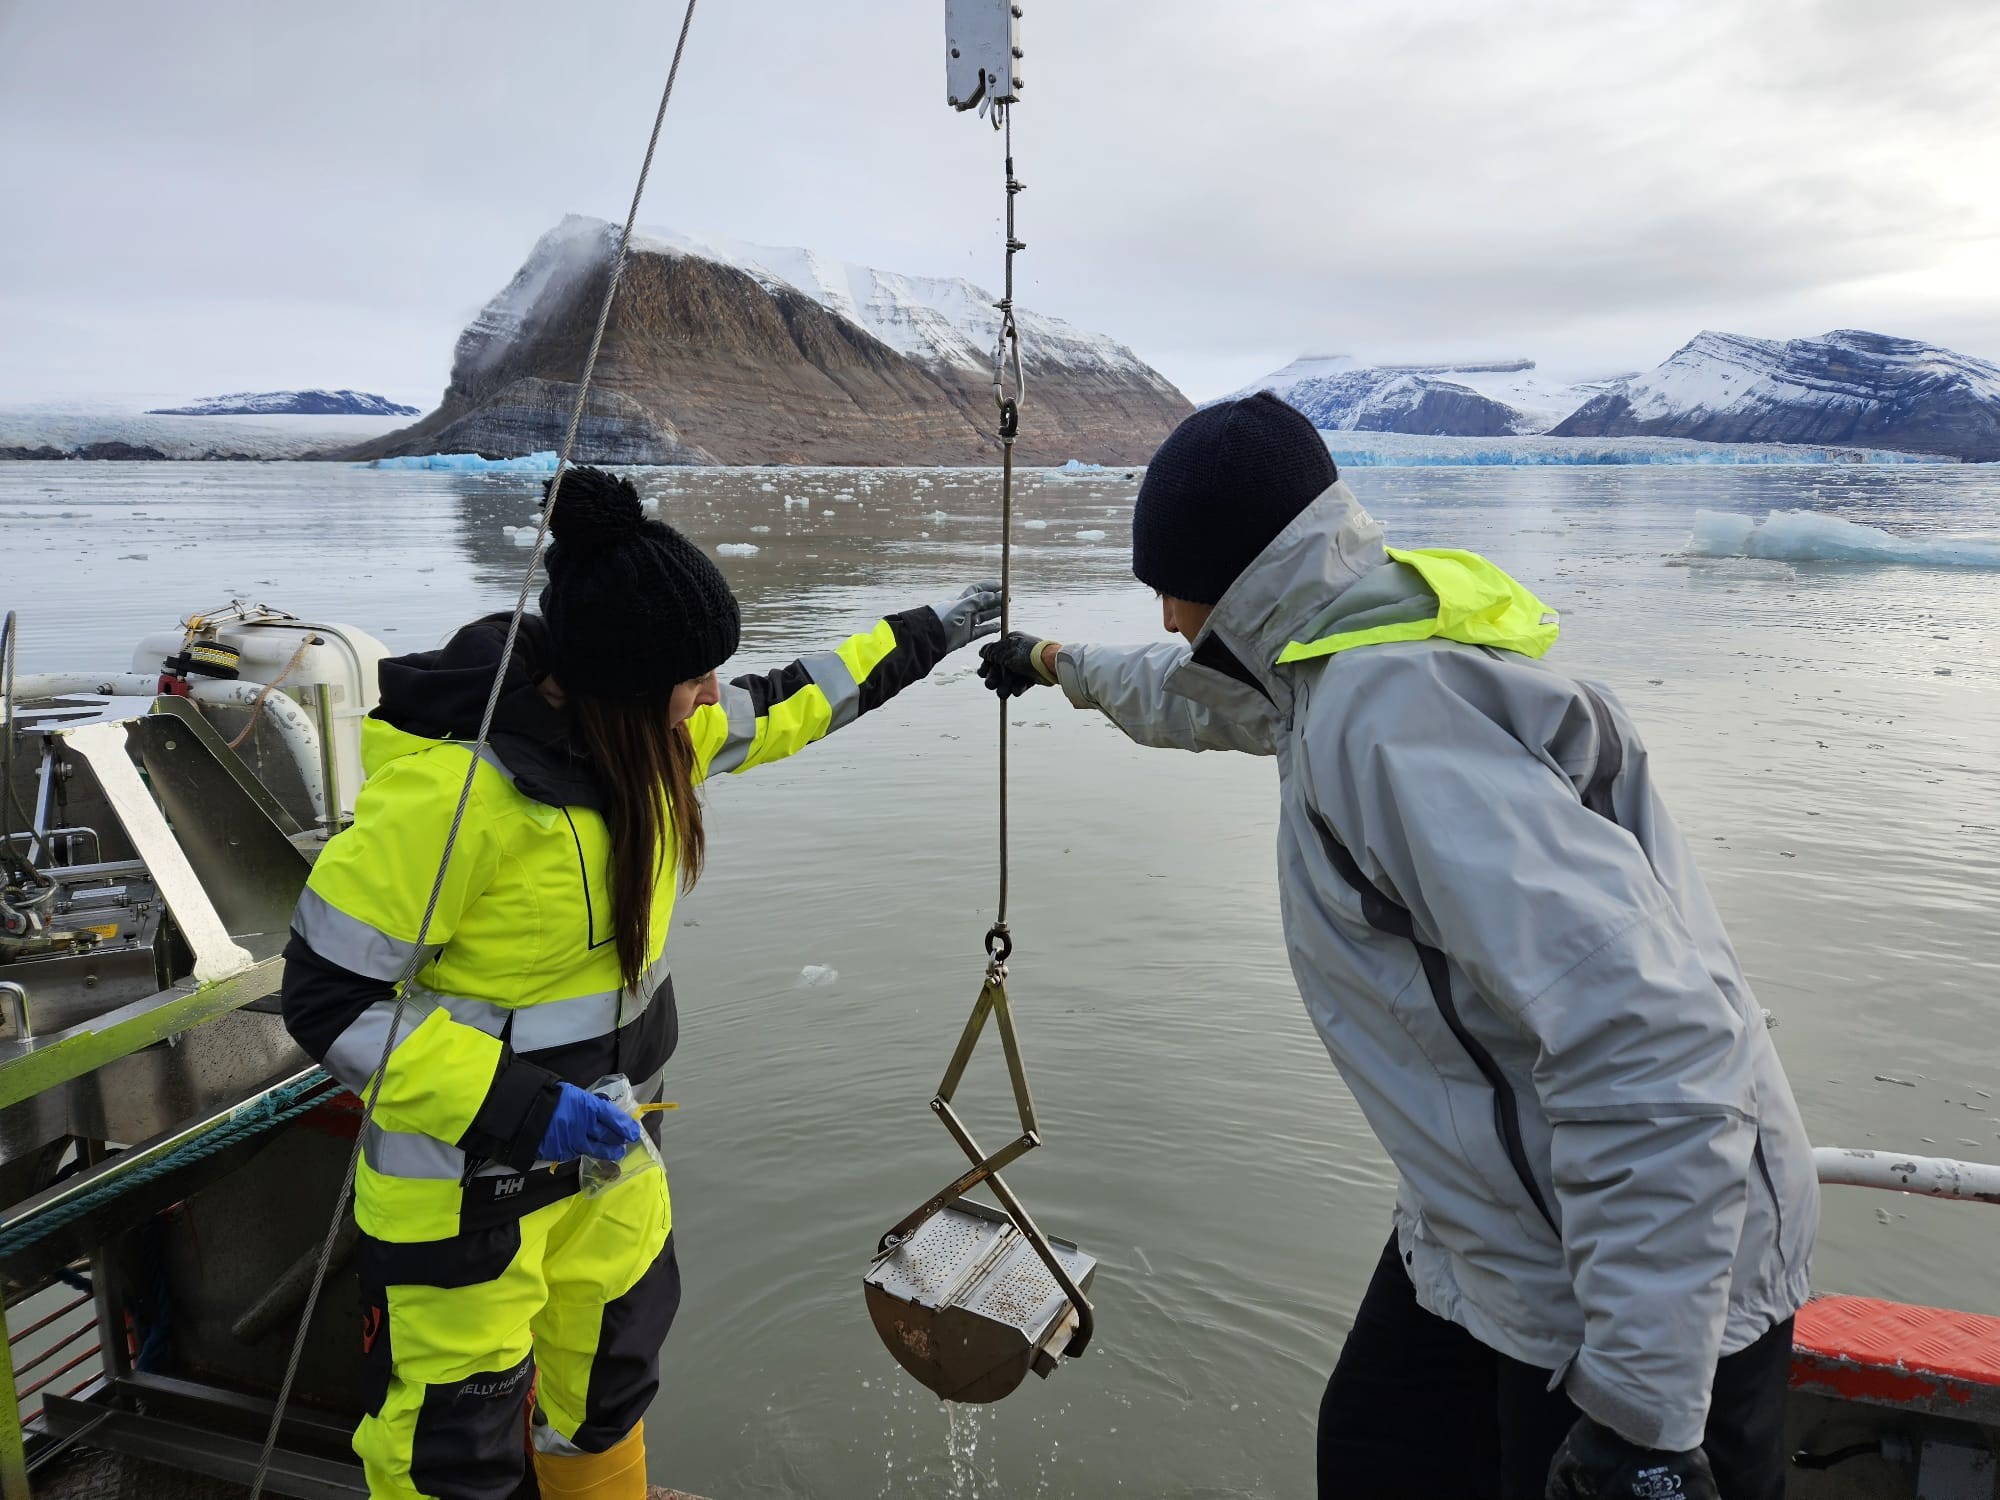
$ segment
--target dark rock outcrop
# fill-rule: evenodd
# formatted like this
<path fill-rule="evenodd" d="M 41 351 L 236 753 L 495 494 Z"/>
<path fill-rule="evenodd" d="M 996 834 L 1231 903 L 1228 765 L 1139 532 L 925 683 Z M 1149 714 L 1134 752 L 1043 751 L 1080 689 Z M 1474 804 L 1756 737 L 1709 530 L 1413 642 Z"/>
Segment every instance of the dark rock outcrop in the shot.
<path fill-rule="evenodd" d="M 1818 338 L 1777 342 L 1704 331 L 1654 371 L 1627 378 L 1589 401 L 1552 430 L 1556 436 L 1656 435 L 1729 443 L 1837 444 L 1943 455 L 1976 462 L 2000 461 L 2000 366 L 1920 342 L 1855 330 L 1839 330 Z"/>
<path fill-rule="evenodd" d="M 686 241 L 636 240 L 608 326 L 577 451 L 583 461 L 667 463 L 983 464 L 998 461 L 994 404 L 976 317 L 991 298 L 963 282 L 924 282 L 851 267 L 830 268 L 839 285 L 872 277 L 867 301 L 843 304 L 831 281 L 811 295 L 762 265 L 702 254 Z M 617 230 L 601 221 L 571 218 L 545 237 L 509 285 L 461 335 L 444 399 L 422 422 L 346 451 L 354 459 L 463 450 L 495 457 L 559 448 L 609 270 Z M 1049 319 L 1023 315 L 1029 397 L 1015 458 L 1026 464 L 1143 462 L 1190 406 L 1170 384 L 1122 347 Z M 827 273 L 829 265 L 801 252 L 771 252 L 786 265 Z"/>
<path fill-rule="evenodd" d="M 122 441 L 100 441 L 83 444 L 72 450 L 70 458 L 82 460 L 119 461 L 156 461 L 166 459 L 166 454 L 154 447 L 127 443 Z"/>

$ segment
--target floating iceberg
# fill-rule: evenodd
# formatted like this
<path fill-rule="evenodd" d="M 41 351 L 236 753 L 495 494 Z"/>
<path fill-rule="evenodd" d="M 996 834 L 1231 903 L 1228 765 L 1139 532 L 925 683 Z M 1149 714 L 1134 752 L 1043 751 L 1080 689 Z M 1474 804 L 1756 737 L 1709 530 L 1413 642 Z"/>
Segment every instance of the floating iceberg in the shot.
<path fill-rule="evenodd" d="M 1081 529 L 1074 534 L 1076 540 L 1088 542 L 1099 542 L 1107 539 L 1107 532 L 1101 529 Z"/>
<path fill-rule="evenodd" d="M 436 454 L 382 458 L 361 464 L 356 467 L 389 470 L 436 470 L 466 472 L 554 472 L 557 466 L 557 454 L 553 451 L 540 451 L 521 457 L 505 459 L 488 459 L 476 454 Z"/>
<path fill-rule="evenodd" d="M 748 557 L 757 555 L 761 549 L 755 544 L 747 543 L 722 543 L 715 548 L 716 554 L 726 557 Z"/>
<path fill-rule="evenodd" d="M 1924 464 L 1957 462 L 1933 456 L 1852 447 L 1766 444 L 1725 444 L 1657 437 L 1562 438 L 1545 436 L 1485 437 L 1431 436 L 1400 433 L 1322 430 L 1321 435 L 1339 467 L 1420 466 L 1665 465 L 1733 465 Z"/>
<path fill-rule="evenodd" d="M 1794 562 L 1895 563 L 1951 567 L 2000 568 L 2000 541 L 1899 536 L 1883 530 L 1815 512 L 1792 510 L 1773 511 L 1761 520 L 1737 513 L 1697 510 L 1687 552 L 1692 556 L 1711 558 L 1752 558 Z"/>
<path fill-rule="evenodd" d="M 1040 519 L 1031 519 L 1023 522 L 1025 529 L 1038 531 L 1048 529 L 1050 523 L 1046 520 Z"/>

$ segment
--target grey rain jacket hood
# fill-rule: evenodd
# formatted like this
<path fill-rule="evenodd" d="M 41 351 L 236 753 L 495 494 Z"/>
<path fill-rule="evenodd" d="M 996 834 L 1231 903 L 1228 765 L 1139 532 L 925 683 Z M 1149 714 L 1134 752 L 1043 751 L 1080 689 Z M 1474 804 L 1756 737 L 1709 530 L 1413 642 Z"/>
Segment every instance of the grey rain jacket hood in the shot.
<path fill-rule="evenodd" d="M 1274 755 L 1280 770 L 1279 877 L 1286 942 L 1301 996 L 1339 1071 L 1400 1173 L 1395 1230 L 1420 1303 L 1498 1351 L 1557 1373 L 1581 1410 L 1640 1445 L 1680 1451 L 1701 1443 L 1716 1358 L 1746 1347 L 1804 1303 L 1818 1217 L 1817 1179 L 1798 1110 L 1764 1022 L 1690 851 L 1653 786 L 1642 741 L 1612 695 L 1516 653 L 1437 639 L 1364 646 L 1288 665 L 1274 665 L 1288 643 L 1435 614 L 1435 599 L 1414 569 L 1386 557 L 1381 531 L 1342 481 L 1334 483 L 1267 547 L 1226 592 L 1194 646 L 1064 647 L 1058 679 L 1074 705 L 1098 709 L 1142 745 Z"/>

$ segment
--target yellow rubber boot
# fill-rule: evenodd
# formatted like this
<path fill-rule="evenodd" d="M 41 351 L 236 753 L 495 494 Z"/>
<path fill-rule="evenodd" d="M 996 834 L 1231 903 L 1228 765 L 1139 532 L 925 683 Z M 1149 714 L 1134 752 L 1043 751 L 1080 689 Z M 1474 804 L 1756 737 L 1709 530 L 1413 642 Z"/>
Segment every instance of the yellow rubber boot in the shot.
<path fill-rule="evenodd" d="M 602 1453 L 574 1455 L 534 1454 L 535 1473 L 544 1500 L 646 1500 L 647 1488 L 642 1422 L 617 1444 Z"/>

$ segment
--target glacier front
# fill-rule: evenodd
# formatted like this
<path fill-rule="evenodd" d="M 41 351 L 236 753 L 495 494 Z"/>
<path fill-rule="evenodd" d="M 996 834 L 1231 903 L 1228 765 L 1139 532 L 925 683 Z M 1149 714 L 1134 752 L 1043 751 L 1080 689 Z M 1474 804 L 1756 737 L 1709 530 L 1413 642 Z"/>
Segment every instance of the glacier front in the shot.
<path fill-rule="evenodd" d="M 1506 437 L 1456 437 L 1395 433 L 1322 430 L 1321 435 L 1339 467 L 1409 466 L 1414 467 L 1584 465 L 1719 465 L 1928 464 L 1956 462 L 1939 456 L 1860 448 L 1777 444 L 1726 444 L 1657 437 L 1571 438 L 1530 435 Z"/>

